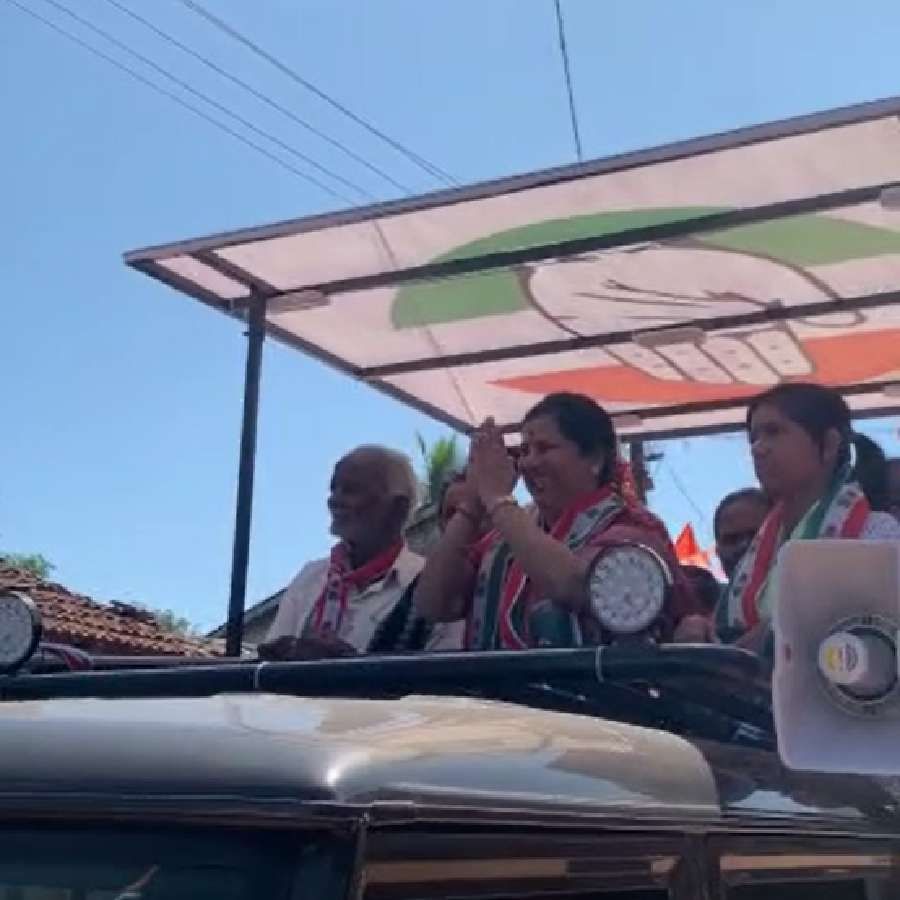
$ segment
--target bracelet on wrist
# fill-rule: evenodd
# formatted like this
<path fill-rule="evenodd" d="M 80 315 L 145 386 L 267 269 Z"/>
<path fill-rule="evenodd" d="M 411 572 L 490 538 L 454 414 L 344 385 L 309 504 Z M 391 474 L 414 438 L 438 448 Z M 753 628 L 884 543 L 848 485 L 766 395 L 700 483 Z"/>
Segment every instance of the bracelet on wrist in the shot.
<path fill-rule="evenodd" d="M 493 518 L 497 511 L 500 509 L 508 506 L 513 507 L 518 507 L 518 502 L 511 494 L 494 498 L 487 506 L 487 512 L 489 517 Z"/>

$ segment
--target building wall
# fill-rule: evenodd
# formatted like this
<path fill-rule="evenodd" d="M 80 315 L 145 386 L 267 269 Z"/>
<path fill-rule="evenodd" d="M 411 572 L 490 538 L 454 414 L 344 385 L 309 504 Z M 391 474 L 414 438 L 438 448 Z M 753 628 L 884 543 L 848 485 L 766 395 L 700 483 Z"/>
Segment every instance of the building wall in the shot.
<path fill-rule="evenodd" d="M 245 610 L 243 636 L 242 644 L 246 647 L 254 647 L 265 640 L 275 615 L 284 590 L 283 589 Z M 224 623 L 209 633 L 208 638 L 225 641 L 227 627 L 227 623 Z"/>
<path fill-rule="evenodd" d="M 427 557 L 440 536 L 437 513 L 432 506 L 420 508 L 407 528 L 405 537 L 409 548 L 415 553 Z"/>
<path fill-rule="evenodd" d="M 243 640 L 244 644 L 255 646 L 265 641 L 270 627 L 274 619 L 278 607 L 274 605 L 272 609 L 257 617 L 245 625 Z"/>

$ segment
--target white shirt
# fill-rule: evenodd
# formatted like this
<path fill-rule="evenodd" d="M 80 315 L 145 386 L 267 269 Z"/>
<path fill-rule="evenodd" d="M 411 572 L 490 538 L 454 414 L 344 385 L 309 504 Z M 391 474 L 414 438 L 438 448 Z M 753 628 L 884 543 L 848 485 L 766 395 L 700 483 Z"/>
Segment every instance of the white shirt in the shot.
<path fill-rule="evenodd" d="M 337 636 L 360 652 L 365 652 L 370 645 L 378 628 L 393 610 L 424 566 L 424 560 L 404 546 L 386 577 L 367 586 L 361 591 L 354 586 L 350 586 L 347 609 L 340 626 Z M 267 642 L 282 636 L 301 637 L 309 617 L 324 588 L 330 561 L 326 558 L 313 561 L 304 566 L 287 588 L 280 601 L 276 615 L 267 636 Z M 463 622 L 456 622 L 434 626 L 426 650 L 457 650 L 462 648 Z"/>
<path fill-rule="evenodd" d="M 900 540 L 900 522 L 892 514 L 885 512 L 870 512 L 860 534 L 860 540 Z"/>

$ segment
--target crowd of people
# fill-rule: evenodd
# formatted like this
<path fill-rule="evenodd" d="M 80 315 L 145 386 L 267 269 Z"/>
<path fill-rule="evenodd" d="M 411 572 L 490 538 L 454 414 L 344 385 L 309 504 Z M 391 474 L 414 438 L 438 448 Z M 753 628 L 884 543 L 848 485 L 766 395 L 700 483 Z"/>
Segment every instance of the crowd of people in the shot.
<path fill-rule="evenodd" d="M 490 418 L 473 434 L 466 468 L 447 479 L 438 509 L 440 536 L 425 560 L 411 551 L 405 541 L 406 526 L 417 502 L 418 483 L 408 457 L 377 445 L 359 447 L 335 464 L 328 500 L 336 543 L 328 558 L 308 563 L 286 590 L 260 656 L 271 659 L 311 659 L 359 654 L 448 650 L 498 650 L 595 645 L 627 640 L 734 643 L 764 654 L 772 651 L 773 574 L 781 546 L 792 540 L 835 539 L 900 540 L 900 460 L 888 461 L 875 442 L 852 431 L 850 410 L 839 392 L 814 384 L 787 383 L 759 395 L 747 406 L 746 431 L 759 486 L 738 490 L 720 501 L 713 519 L 717 553 L 729 583 L 723 585 L 706 569 L 680 565 L 665 526 L 639 500 L 609 414 L 589 397 L 566 393 L 547 395 L 524 416 L 519 445 L 512 452 Z M 624 547 L 635 551 L 618 567 L 597 564 Z M 521 480 L 533 501 L 523 507 L 513 493 Z M 641 628 L 617 628 L 615 623 L 638 623 Z"/>

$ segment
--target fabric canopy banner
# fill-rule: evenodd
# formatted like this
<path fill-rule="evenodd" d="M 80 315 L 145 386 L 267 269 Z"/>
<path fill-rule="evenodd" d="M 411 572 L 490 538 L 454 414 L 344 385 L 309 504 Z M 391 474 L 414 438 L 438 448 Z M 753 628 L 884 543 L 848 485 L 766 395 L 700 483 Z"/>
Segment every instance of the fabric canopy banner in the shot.
<path fill-rule="evenodd" d="M 539 396 L 561 390 L 587 393 L 615 414 L 624 437 L 712 433 L 739 425 L 745 399 L 782 380 L 813 380 L 840 388 L 858 414 L 883 414 L 900 408 L 900 214 L 891 200 L 900 181 L 900 100 L 889 100 L 505 181 L 128 253 L 128 263 L 231 315 L 243 316 L 251 294 L 267 296 L 269 334 L 463 430 L 491 415 L 511 431 Z"/>

